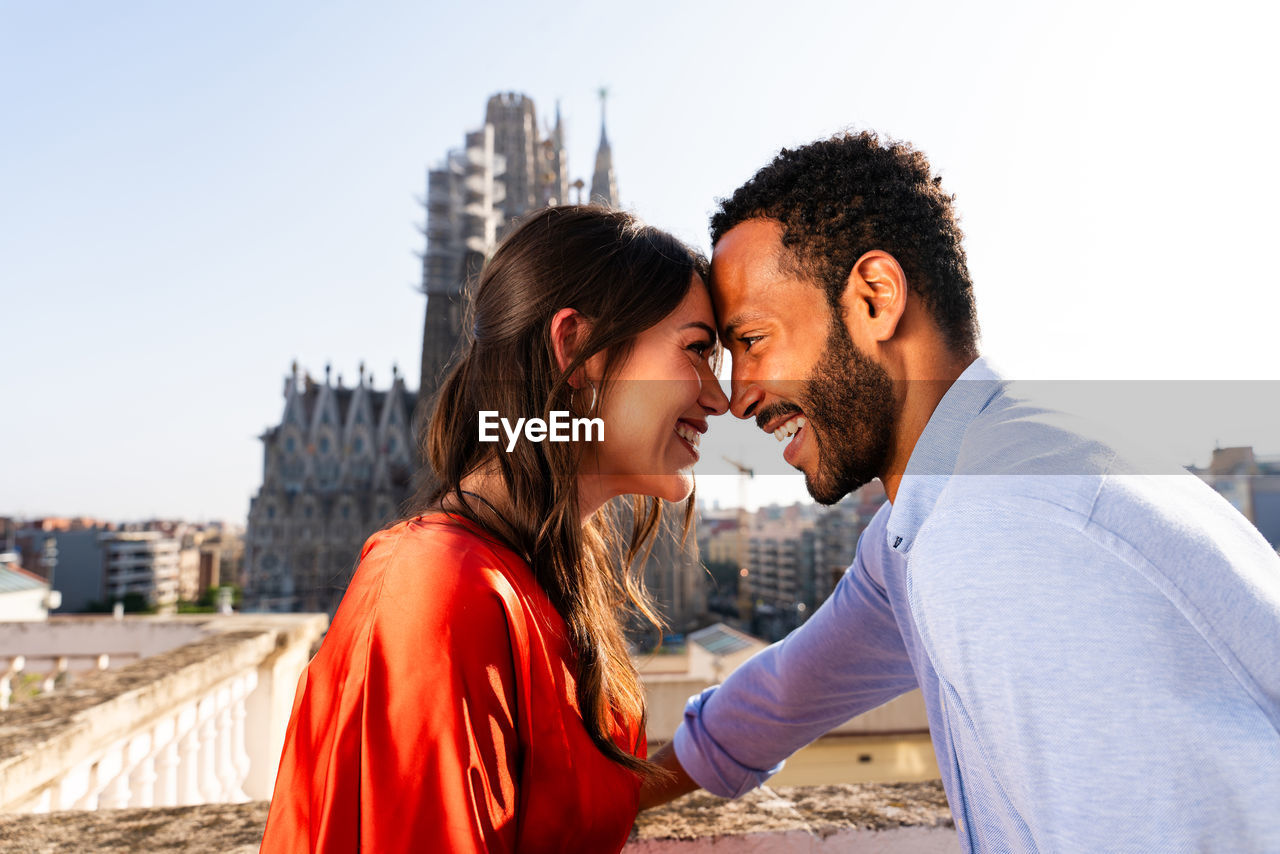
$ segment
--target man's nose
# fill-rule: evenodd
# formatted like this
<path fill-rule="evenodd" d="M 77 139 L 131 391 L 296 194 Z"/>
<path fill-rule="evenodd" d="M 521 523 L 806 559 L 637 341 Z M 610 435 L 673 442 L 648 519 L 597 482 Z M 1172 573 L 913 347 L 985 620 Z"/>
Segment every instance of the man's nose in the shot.
<path fill-rule="evenodd" d="M 765 394 L 756 383 L 750 380 L 739 379 L 736 370 L 731 382 L 731 395 L 729 404 L 730 410 L 735 416 L 741 419 L 747 419 L 752 418 Z"/>

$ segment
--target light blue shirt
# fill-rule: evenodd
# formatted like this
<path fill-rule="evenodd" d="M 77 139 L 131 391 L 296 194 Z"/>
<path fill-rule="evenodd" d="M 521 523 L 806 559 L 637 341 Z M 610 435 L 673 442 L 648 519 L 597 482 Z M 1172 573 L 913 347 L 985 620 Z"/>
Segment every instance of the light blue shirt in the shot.
<path fill-rule="evenodd" d="M 739 796 L 777 772 L 784 758 L 838 724 L 918 686 L 923 692 L 938 766 L 965 851 L 1280 852 L 1280 559 L 1252 525 L 1207 485 L 1189 473 L 1161 474 L 1096 439 L 1070 417 L 1036 405 L 979 359 L 949 388 L 917 442 L 893 504 L 884 505 L 861 537 L 854 561 L 827 602 L 799 630 L 753 657 L 722 684 L 690 699 L 674 741 L 677 756 L 693 780 L 724 798 Z"/>

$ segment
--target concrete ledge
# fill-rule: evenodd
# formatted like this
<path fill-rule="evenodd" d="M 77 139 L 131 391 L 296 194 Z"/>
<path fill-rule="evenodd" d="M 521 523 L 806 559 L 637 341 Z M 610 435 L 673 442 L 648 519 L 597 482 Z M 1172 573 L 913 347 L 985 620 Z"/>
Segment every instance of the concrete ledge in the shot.
<path fill-rule="evenodd" d="M 186 807 L 59 812 L 42 815 L 0 815 L 0 850 L 14 854 L 59 854 L 70 851 L 99 852 L 103 854 L 133 854 L 150 851 L 182 852 L 186 854 L 258 854 L 267 815 L 268 802 L 253 802 L 245 804 L 212 804 Z"/>
<path fill-rule="evenodd" d="M 702 851 L 770 854 L 860 852 L 931 854 L 960 851 L 941 785 L 935 783 L 873 784 L 772 789 L 763 788 L 733 802 L 702 794 L 690 795 L 670 805 L 641 814 L 626 851 L 632 854 L 690 854 Z M 193 854 L 256 854 L 261 838 L 269 804 L 261 801 L 245 804 L 0 816 L 0 851 L 42 854 L 74 850 L 124 854 L 155 849 Z"/>
<path fill-rule="evenodd" d="M 291 615 L 285 619 L 260 618 L 256 616 L 203 618 L 209 637 L 142 660 L 118 670 L 97 672 L 82 678 L 64 690 L 17 704 L 0 716 L 0 808 L 8 808 L 54 782 L 76 762 L 186 702 L 200 697 L 210 686 L 245 669 L 262 667 L 291 644 L 321 634 L 327 622 L 325 615 Z"/>
<path fill-rule="evenodd" d="M 702 851 L 747 852 L 782 854 L 817 852 L 956 852 L 960 848 L 941 782 L 920 783 L 867 784 L 809 787 L 761 788 L 735 801 L 727 801 L 699 792 L 641 815 L 627 851 L 646 854 L 689 854 Z"/>

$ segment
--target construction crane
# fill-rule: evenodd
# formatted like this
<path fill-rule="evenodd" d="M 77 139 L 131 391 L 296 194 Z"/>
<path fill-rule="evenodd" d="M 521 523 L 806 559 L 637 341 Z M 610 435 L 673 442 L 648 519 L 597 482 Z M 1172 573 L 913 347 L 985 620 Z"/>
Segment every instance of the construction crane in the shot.
<path fill-rule="evenodd" d="M 737 525 L 739 568 L 737 595 L 737 605 L 739 617 L 749 631 L 753 608 L 749 568 L 749 545 L 748 530 L 750 517 L 747 507 L 749 481 L 754 478 L 754 469 L 724 455 L 723 459 L 738 471 L 738 502 Z"/>

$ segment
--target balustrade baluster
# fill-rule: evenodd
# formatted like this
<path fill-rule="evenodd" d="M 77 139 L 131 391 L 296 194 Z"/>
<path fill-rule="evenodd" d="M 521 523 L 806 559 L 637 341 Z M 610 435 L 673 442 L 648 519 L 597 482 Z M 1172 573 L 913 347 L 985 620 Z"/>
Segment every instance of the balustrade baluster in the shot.
<path fill-rule="evenodd" d="M 176 737 L 168 741 L 158 757 L 159 777 L 156 800 L 158 806 L 166 807 L 179 805 L 180 801 L 179 795 L 179 771 L 181 764 L 181 759 L 179 749 L 179 741 Z"/>
<path fill-rule="evenodd" d="M 125 742 L 118 742 L 106 750 L 101 758 L 94 764 L 88 788 L 84 795 L 76 804 L 76 809 L 83 809 L 94 810 L 98 809 L 102 793 L 112 781 L 121 771 L 124 761 Z"/>
<path fill-rule="evenodd" d="M 221 707 L 217 715 L 217 741 L 216 745 L 217 775 L 221 784 L 220 801 L 231 802 L 237 801 L 236 792 L 239 787 L 234 764 L 232 739 L 233 731 L 229 685 L 225 696 L 226 704 Z"/>
<path fill-rule="evenodd" d="M 251 760 L 248 754 L 246 744 L 246 721 L 247 715 L 246 704 L 248 696 L 257 685 L 257 670 L 251 670 L 237 682 L 232 709 L 233 725 L 233 757 L 236 773 L 236 781 L 235 798 L 249 799 L 243 788 L 251 767 Z"/>
<path fill-rule="evenodd" d="M 130 784 L 132 793 L 129 805 L 135 807 L 151 807 L 155 805 L 155 784 L 158 778 L 155 767 L 156 763 L 154 755 L 149 755 L 139 762 L 130 777 Z"/>
<path fill-rule="evenodd" d="M 108 809 L 122 809 L 129 805 L 130 798 L 129 773 L 122 771 L 116 775 L 108 786 L 102 800 L 102 806 Z"/>
<path fill-rule="evenodd" d="M 93 779 L 93 763 L 83 763 L 67 771 L 57 783 L 57 793 L 54 799 L 56 810 L 72 810 L 88 791 Z"/>
<path fill-rule="evenodd" d="M 13 657 L 0 679 L 0 711 L 7 710 L 10 706 L 12 694 L 12 678 L 25 670 L 25 656 L 19 655 Z"/>
<path fill-rule="evenodd" d="M 199 765 L 200 741 L 197 721 L 193 720 L 180 744 L 179 791 L 178 789 L 179 804 L 184 805 L 198 804 L 202 801 L 199 782 Z M 194 709 L 191 716 L 194 718 Z"/>
<path fill-rule="evenodd" d="M 136 769 L 150 756 L 152 739 L 149 731 L 134 736 L 123 750 L 122 763 L 118 773 L 107 789 L 106 808 L 126 808 L 135 800 L 134 778 Z M 154 779 L 154 770 L 150 776 Z"/>
<path fill-rule="evenodd" d="M 66 656 L 60 656 L 56 658 L 54 668 L 46 677 L 42 683 L 42 693 L 50 693 L 55 690 L 57 678 L 68 671 L 68 660 Z"/>
<path fill-rule="evenodd" d="M 213 707 L 214 697 L 208 697 L 200 703 L 203 719 L 199 726 L 199 782 L 200 792 L 204 802 L 213 803 L 220 801 L 220 783 L 217 776 L 216 744 L 217 740 L 216 713 Z"/>
<path fill-rule="evenodd" d="M 171 794 L 170 790 L 176 790 L 176 753 L 174 774 L 166 774 L 165 758 L 169 748 L 175 743 L 177 731 L 177 717 L 170 715 L 159 720 L 151 731 L 151 749 L 147 760 L 153 772 L 151 779 L 150 805 L 173 805 L 177 794 Z"/>

